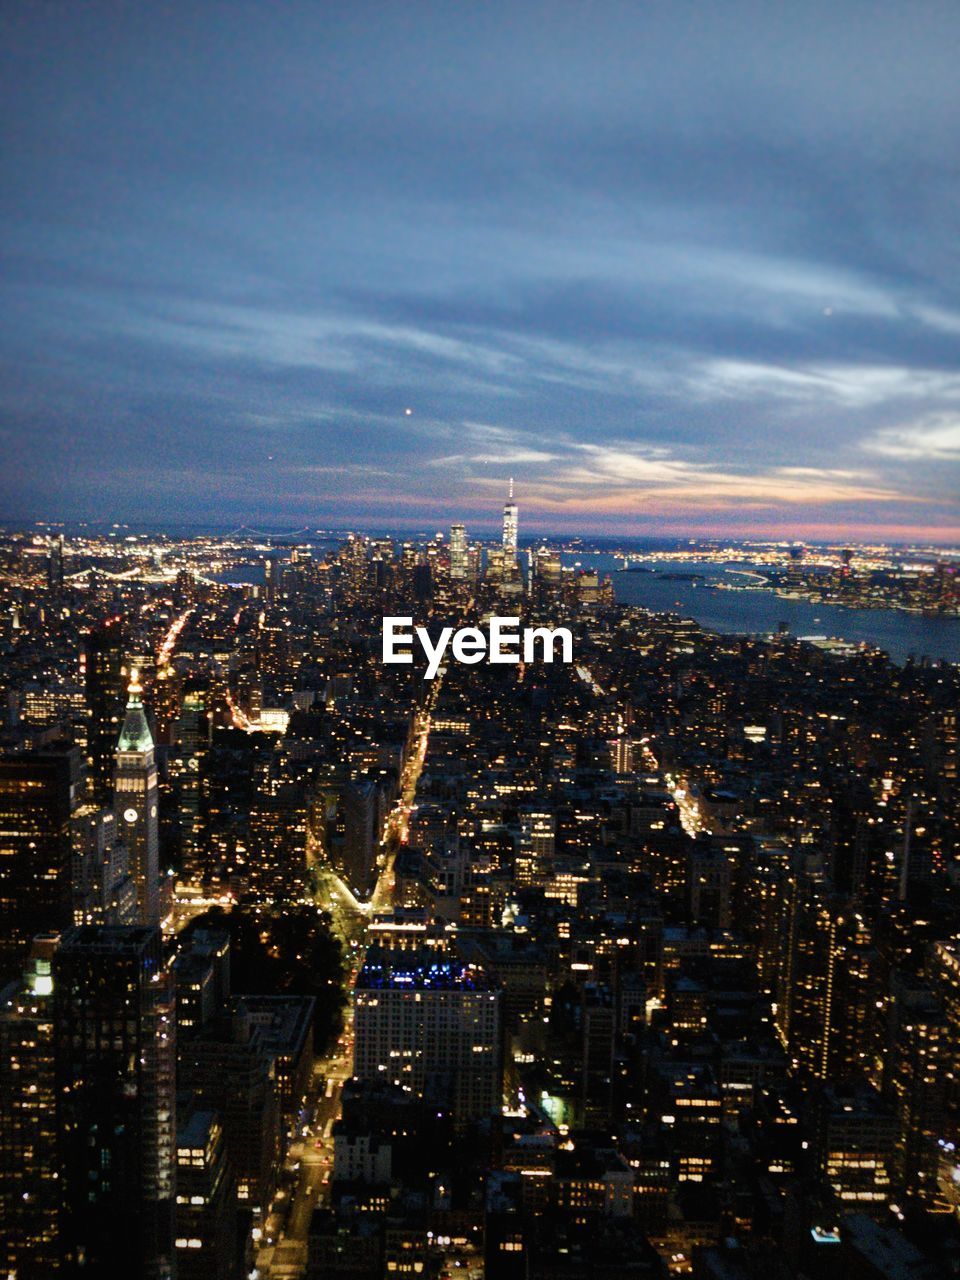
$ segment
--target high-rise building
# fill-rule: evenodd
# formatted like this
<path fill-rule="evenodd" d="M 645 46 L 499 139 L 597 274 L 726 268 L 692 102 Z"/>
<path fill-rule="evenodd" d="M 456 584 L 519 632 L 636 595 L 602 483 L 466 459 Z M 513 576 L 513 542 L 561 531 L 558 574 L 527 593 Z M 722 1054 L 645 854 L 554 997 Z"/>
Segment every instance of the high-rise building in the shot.
<path fill-rule="evenodd" d="M 53 961 L 54 1033 L 61 1212 L 61 1253 L 66 1273 L 96 1276 L 134 1276 L 162 1280 L 174 1276 L 173 1223 L 175 1180 L 175 1022 L 173 976 L 164 963 L 160 930 L 146 927 L 77 926 L 66 932 Z"/>
<path fill-rule="evenodd" d="M 508 497 L 503 510 L 503 522 L 502 543 L 505 561 L 516 561 L 518 542 L 518 508 L 514 498 L 514 488 L 512 477 L 509 483 Z"/>
<path fill-rule="evenodd" d="M 13 980 L 0 995 L 0 1224 L 0 1273 L 22 1280 L 44 1280 L 56 1272 L 58 1259 L 58 1201 L 59 1181 L 57 1167 L 52 992 L 52 959 L 59 940 L 56 934 L 36 937 L 22 978 Z"/>
<path fill-rule="evenodd" d="M 114 810 L 118 832 L 129 850 L 130 870 L 136 884 L 138 919 L 141 924 L 157 924 L 160 917 L 159 877 L 158 794 L 153 740 L 141 699 L 142 692 L 136 671 L 132 671 L 126 712 L 116 749 L 116 763 L 114 785 Z"/>
<path fill-rule="evenodd" d="M 520 815 L 520 839 L 515 858 L 515 882 L 521 887 L 546 884 L 552 874 L 556 840 L 556 817 L 553 811 L 543 808 L 521 809 Z"/>
<path fill-rule="evenodd" d="M 61 591 L 64 583 L 64 543 L 62 533 L 58 538 L 50 540 L 48 544 L 47 578 L 49 590 L 54 593 Z"/>
<path fill-rule="evenodd" d="M 369 894 L 375 884 L 378 872 L 377 861 L 382 823 L 382 793 L 376 781 L 368 778 L 359 778 L 344 785 L 338 792 L 335 820 L 329 841 L 330 860 L 338 873 L 357 896 L 362 898 Z"/>
<path fill-rule="evenodd" d="M 954 1132 L 949 1114 L 952 1093 L 956 1095 L 956 1032 L 941 1002 L 946 994 L 941 980 L 946 976 L 940 965 L 949 955 L 949 948 L 933 947 L 931 961 L 934 990 L 897 974 L 893 975 L 887 1019 L 887 1042 L 883 1066 L 884 1087 L 895 1108 L 898 1123 L 895 1167 L 897 1190 L 905 1201 L 941 1212 L 944 1207 L 938 1175 L 944 1134 Z"/>
<path fill-rule="evenodd" d="M 788 548 L 788 565 L 786 575 L 786 583 L 791 591 L 799 591 L 803 585 L 803 561 L 806 548 L 800 544 L 794 544 Z"/>
<path fill-rule="evenodd" d="M 171 741 L 173 727 L 179 711 L 181 695 L 181 681 L 176 671 L 171 665 L 163 665 L 157 670 L 151 693 L 151 704 L 154 715 L 158 741 L 168 745 Z"/>
<path fill-rule="evenodd" d="M 204 690 L 192 687 L 184 690 L 181 711 L 171 727 L 175 750 L 170 761 L 170 773 L 176 780 L 177 809 L 185 872 L 197 880 L 202 880 L 204 872 L 210 870 L 202 865 L 201 852 L 202 813 L 201 808 L 202 775 L 211 737 L 211 720 L 207 711 Z"/>
<path fill-rule="evenodd" d="M 79 749 L 70 746 L 0 758 L 0 917 L 4 921 L 0 936 L 0 973 L 10 978 L 19 972 L 34 934 L 59 929 L 70 923 L 71 825 L 81 797 L 81 759 Z"/>
<path fill-rule="evenodd" d="M 560 553 L 542 545 L 535 553 L 535 575 L 538 581 L 551 586 L 558 586 L 562 579 L 562 563 Z"/>
<path fill-rule="evenodd" d="M 840 1205 L 863 1212 L 881 1215 L 885 1213 L 892 1198 L 892 1175 L 897 1128 L 897 1123 L 891 1107 L 884 1105 L 876 1091 L 864 1084 L 854 1087 L 827 1085 L 819 1093 L 816 1120 L 816 1159 L 821 1176 L 830 1187 Z"/>
<path fill-rule="evenodd" d="M 137 923 L 137 889 L 129 870 L 129 852 L 118 834 L 116 817 L 112 811 L 88 804 L 77 812 L 74 823 L 71 886 L 73 923 L 128 925 Z"/>
<path fill-rule="evenodd" d="M 448 1106 L 457 1126 L 495 1114 L 501 1107 L 500 995 L 481 968 L 465 962 L 445 950 L 374 947 L 369 951 L 354 992 L 355 1032 L 354 1073 L 359 1080 L 394 1084 Z"/>
<path fill-rule="evenodd" d="M 111 617 L 86 635 L 83 642 L 82 663 L 86 701 L 89 715 L 88 744 L 88 785 L 92 799 L 99 804 L 109 804 L 111 800 L 115 749 L 124 713 L 124 636 L 120 618 Z"/>
<path fill-rule="evenodd" d="M 468 547 L 465 526 L 461 523 L 454 523 L 450 530 L 450 579 L 461 581 L 468 577 Z"/>
<path fill-rule="evenodd" d="M 244 1209 L 260 1214 L 273 1199 L 282 1156 L 282 1129 L 278 1070 L 269 1033 L 239 999 L 183 1040 L 178 1056 L 178 1085 L 183 1091 L 192 1093 L 198 1105 L 217 1114 L 223 1127 L 225 1143 L 237 1184 L 237 1197 Z"/>
<path fill-rule="evenodd" d="M 864 917 L 848 899 L 833 892 L 830 882 L 819 870 L 809 868 L 795 871 L 785 901 L 785 929 L 776 1020 L 777 1029 L 794 1070 L 824 1080 L 865 1072 L 872 1047 L 873 1024 L 871 1010 L 874 997 L 874 949 L 871 931 Z"/>
<path fill-rule="evenodd" d="M 177 1126 L 177 1187 L 175 1220 L 176 1280 L 235 1280 L 238 1273 L 236 1183 L 226 1148 L 222 1126 L 216 1113 L 208 1110 L 193 1110 Z"/>

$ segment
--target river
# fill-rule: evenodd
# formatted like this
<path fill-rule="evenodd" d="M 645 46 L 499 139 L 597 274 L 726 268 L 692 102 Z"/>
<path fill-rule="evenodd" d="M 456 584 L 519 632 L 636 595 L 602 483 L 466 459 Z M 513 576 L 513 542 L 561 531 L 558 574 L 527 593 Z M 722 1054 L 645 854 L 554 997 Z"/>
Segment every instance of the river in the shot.
<path fill-rule="evenodd" d="M 658 561 L 651 572 L 618 572 L 621 562 L 610 554 L 586 552 L 562 556 L 564 563 L 611 574 L 617 602 L 638 605 L 657 612 L 673 612 L 693 619 L 704 628 L 718 632 L 760 634 L 773 632 L 784 622 L 793 636 L 826 636 L 854 643 L 866 642 L 887 652 L 900 665 L 911 656 L 960 663 L 960 619 L 927 617 L 894 609 L 859 609 L 782 597 L 767 589 L 725 590 L 715 584 L 742 585 L 749 579 L 731 570 L 752 570 L 750 563 L 723 565 L 711 562 Z M 667 578 L 665 574 L 703 574 L 703 580 Z"/>

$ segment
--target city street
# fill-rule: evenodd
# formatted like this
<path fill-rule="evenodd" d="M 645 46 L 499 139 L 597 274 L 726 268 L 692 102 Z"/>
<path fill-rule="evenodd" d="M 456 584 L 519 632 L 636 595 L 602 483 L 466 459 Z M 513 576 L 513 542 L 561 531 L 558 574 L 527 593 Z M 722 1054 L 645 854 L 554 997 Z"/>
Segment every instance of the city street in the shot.
<path fill-rule="evenodd" d="M 340 1114 L 342 1085 L 353 1073 L 353 1005 L 349 999 L 344 1012 L 344 1027 L 330 1056 L 316 1062 L 304 1111 L 312 1117 L 299 1138 L 291 1143 L 284 1164 L 280 1190 L 263 1225 L 256 1260 L 257 1280 L 299 1280 L 306 1268 L 309 1225 L 314 1208 L 328 1204 L 333 1162 L 332 1128 Z M 396 847 L 408 839 L 408 824 L 426 754 L 430 729 L 430 712 L 436 704 L 442 682 L 442 671 L 432 686 L 426 707 L 416 715 L 414 745 L 406 760 L 396 802 L 385 820 L 382 842 L 383 865 L 369 902 L 360 903 L 331 867 L 322 867 L 318 877 L 317 904 L 329 912 L 344 951 L 346 989 L 349 995 L 363 961 L 365 932 L 372 916 L 390 908 L 394 886 L 393 865 Z"/>

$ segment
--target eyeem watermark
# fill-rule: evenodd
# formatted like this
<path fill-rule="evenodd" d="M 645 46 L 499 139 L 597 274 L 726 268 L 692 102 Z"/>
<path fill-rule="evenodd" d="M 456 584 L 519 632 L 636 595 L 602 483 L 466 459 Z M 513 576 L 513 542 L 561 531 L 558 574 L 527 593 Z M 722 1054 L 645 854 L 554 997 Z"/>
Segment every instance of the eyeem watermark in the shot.
<path fill-rule="evenodd" d="M 385 616 L 383 620 L 382 641 L 382 659 L 385 664 L 411 664 L 413 659 L 412 647 L 416 638 L 428 660 L 424 678 L 432 679 L 436 676 L 448 650 L 456 661 L 467 664 L 476 664 L 485 660 L 498 664 L 532 663 L 538 660 L 552 664 L 559 645 L 559 661 L 570 663 L 573 659 L 573 635 L 568 628 L 525 627 L 521 632 L 519 617 L 490 616 L 486 633 L 478 627 L 443 627 L 435 644 L 426 628 L 420 626 L 412 627 L 413 617 Z"/>

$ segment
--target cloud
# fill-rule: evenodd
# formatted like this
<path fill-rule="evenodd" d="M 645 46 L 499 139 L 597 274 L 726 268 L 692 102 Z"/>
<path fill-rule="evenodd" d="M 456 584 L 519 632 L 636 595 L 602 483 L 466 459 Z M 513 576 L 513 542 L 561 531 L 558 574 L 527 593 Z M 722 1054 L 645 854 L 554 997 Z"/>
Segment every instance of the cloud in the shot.
<path fill-rule="evenodd" d="M 620 513 L 626 517 L 679 511 L 727 513 L 746 509 L 776 511 L 799 507 L 864 506 L 901 502 L 904 496 L 869 470 L 798 466 L 720 468 L 694 456 L 683 456 L 659 444 L 621 440 L 597 445 L 554 434 L 550 436 L 551 450 L 526 449 L 531 462 L 523 471 L 523 502 L 541 512 L 576 512 L 582 515 Z M 481 433 L 498 442 L 498 451 L 490 455 L 459 454 L 435 460 L 434 466 L 468 475 L 467 487 L 498 494 L 504 488 L 505 470 L 522 450 L 516 442 L 524 436 L 505 428 L 482 428 Z M 469 463 L 496 464 L 498 475 L 470 470 Z M 463 424 L 468 440 L 471 426 Z"/>
<path fill-rule="evenodd" d="M 766 398 L 854 409 L 864 409 L 900 400 L 960 399 L 960 374 L 902 366 L 837 364 L 801 365 L 793 368 L 739 360 L 710 360 L 694 375 L 693 383 L 704 397 L 724 396 L 746 399 Z"/>
<path fill-rule="evenodd" d="M 866 451 L 897 459 L 928 462 L 941 461 L 960 463 L 960 416 L 944 416 L 940 415 L 916 424 L 883 429 L 874 436 L 865 440 L 862 445 Z"/>
<path fill-rule="evenodd" d="M 920 0 L 909 10 L 815 0 L 800 10 L 736 0 L 689 20 L 681 5 L 463 6 L 292 5 L 282 21 L 246 5 L 226 29 L 197 6 L 180 18 L 155 5 L 114 9 L 94 0 L 83 6 L 19 6 L 10 25 L 1 89 L 8 166 L 18 179 L 0 190 L 0 226 L 7 251 L 0 295 L 0 516 L 11 518 L 164 512 L 174 491 L 185 515 L 214 520 L 223 509 L 352 520 L 360 512 L 488 511 L 499 485 L 515 470 L 527 519 L 682 521 L 698 510 L 727 528 L 749 508 L 796 528 L 830 523 L 955 528 L 960 519 L 954 427 L 960 408 L 955 341 L 960 325 L 953 214 L 960 199 L 960 174 L 948 164 L 960 97 L 953 61 L 960 15 Z"/>

